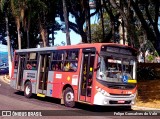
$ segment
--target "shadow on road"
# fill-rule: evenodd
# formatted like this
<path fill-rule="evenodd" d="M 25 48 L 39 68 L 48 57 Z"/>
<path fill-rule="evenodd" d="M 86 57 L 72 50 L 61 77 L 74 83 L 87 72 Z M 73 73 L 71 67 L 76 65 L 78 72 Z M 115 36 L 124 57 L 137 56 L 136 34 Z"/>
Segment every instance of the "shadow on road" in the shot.
<path fill-rule="evenodd" d="M 76 103 L 76 106 L 73 108 L 66 108 L 70 110 L 70 109 L 74 109 L 79 110 L 79 109 L 84 111 L 95 112 L 107 112 L 122 111 L 132 111 L 131 107 L 127 106 L 129 107 L 125 106 L 126 107 L 115 106 L 103 106 L 91 105 L 79 103 Z M 35 99 L 40 101 L 53 103 L 59 105 L 60 105 L 60 99 L 48 97 L 43 98 L 39 97 L 37 97 L 34 93 L 31 99 Z M 20 96 L 24 96 L 24 92 L 20 91 L 16 92 L 15 93 L 15 94 Z"/>
<path fill-rule="evenodd" d="M 20 91 L 16 91 L 18 92 L 15 92 L 15 94 L 20 96 L 24 96 L 24 92 Z"/>
<path fill-rule="evenodd" d="M 121 106 L 105 106 L 91 105 L 77 103 L 75 108 L 77 108 L 88 111 L 97 112 L 106 112 L 121 111 L 131 111 L 132 110 L 130 106 L 121 107 L 123 106 L 119 107 Z"/>

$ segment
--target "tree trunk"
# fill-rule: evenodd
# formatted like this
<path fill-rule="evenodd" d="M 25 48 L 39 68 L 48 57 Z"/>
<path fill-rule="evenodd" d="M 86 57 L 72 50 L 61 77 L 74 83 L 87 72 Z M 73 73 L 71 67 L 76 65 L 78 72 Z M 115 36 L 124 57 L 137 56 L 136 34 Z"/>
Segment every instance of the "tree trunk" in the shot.
<path fill-rule="evenodd" d="M 91 43 L 91 33 L 90 20 L 90 9 L 88 0 L 87 0 L 86 5 L 85 13 L 86 17 L 85 16 L 86 22 L 86 28 L 87 38 L 87 42 L 90 43 Z"/>
<path fill-rule="evenodd" d="M 18 49 L 21 49 L 21 40 L 20 27 L 20 19 L 18 18 L 16 18 L 17 29 L 18 37 Z"/>
<path fill-rule="evenodd" d="M 105 37 L 104 24 L 103 12 L 102 8 L 103 10 L 102 5 L 101 3 L 100 12 L 102 25 L 102 29 L 103 37 L 102 35 L 102 40 L 103 42 Z M 100 0 L 100 4 L 101 2 L 101 0 Z"/>
<path fill-rule="evenodd" d="M 40 32 L 43 43 L 43 47 L 47 47 L 47 41 L 46 36 L 47 38 L 47 32 L 46 34 L 47 31 L 43 28 L 41 22 L 40 25 Z"/>
<path fill-rule="evenodd" d="M 29 35 L 30 23 L 30 19 L 28 18 L 27 30 L 26 28 L 27 32 L 27 48 L 30 48 L 30 39 Z"/>
<path fill-rule="evenodd" d="M 148 25 L 146 20 L 145 20 L 141 11 L 138 7 L 137 3 L 132 0 L 131 1 L 132 6 L 135 11 L 135 12 L 139 19 L 142 25 L 142 26 L 146 32 L 148 40 L 150 40 L 153 44 L 153 45 L 157 51 L 159 55 L 160 53 L 160 45 L 157 41 L 156 37 L 153 31 Z"/>
<path fill-rule="evenodd" d="M 11 77 L 11 72 L 12 74 L 11 70 L 12 72 L 12 63 L 11 50 L 10 40 L 9 33 L 8 21 L 8 17 L 6 16 L 5 18 L 6 26 L 7 40 L 7 44 L 8 48 L 7 46 L 8 50 L 8 57 L 9 71 L 9 77 Z"/>
<path fill-rule="evenodd" d="M 71 45 L 70 36 L 69 28 L 68 15 L 67 9 L 66 0 L 62 0 L 63 4 L 63 14 L 65 22 L 65 26 L 66 36 L 66 41 L 67 45 Z"/>
<path fill-rule="evenodd" d="M 29 37 L 29 29 L 27 27 L 27 48 L 30 48 L 30 44 Z"/>
<path fill-rule="evenodd" d="M 54 27 L 52 27 L 52 46 L 54 46 Z M 53 24 L 53 26 L 54 26 L 54 25 Z"/>
<path fill-rule="evenodd" d="M 124 27 L 124 22 L 122 18 L 122 33 L 123 41 L 123 45 L 125 45 L 125 27 L 124 29 L 125 25 Z"/>

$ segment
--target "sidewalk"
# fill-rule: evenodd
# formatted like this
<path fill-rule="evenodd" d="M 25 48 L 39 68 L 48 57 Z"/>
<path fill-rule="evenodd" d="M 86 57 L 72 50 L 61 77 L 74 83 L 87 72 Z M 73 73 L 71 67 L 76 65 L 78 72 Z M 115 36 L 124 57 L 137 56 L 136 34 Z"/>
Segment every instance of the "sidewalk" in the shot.
<path fill-rule="evenodd" d="M 10 84 L 10 80 L 8 75 L 0 75 L 0 80 L 1 80 L 6 83 L 9 84 Z"/>
<path fill-rule="evenodd" d="M 158 108 L 156 108 L 144 107 L 134 105 L 133 107 L 132 105 L 132 109 L 135 110 L 159 110 L 160 112 L 160 109 Z"/>

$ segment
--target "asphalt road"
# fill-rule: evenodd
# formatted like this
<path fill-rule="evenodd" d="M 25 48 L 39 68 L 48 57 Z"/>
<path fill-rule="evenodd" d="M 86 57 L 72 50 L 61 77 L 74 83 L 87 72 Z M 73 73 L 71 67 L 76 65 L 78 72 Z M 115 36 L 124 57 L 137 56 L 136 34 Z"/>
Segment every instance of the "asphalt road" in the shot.
<path fill-rule="evenodd" d="M 58 118 L 73 119 L 73 118 L 80 119 L 85 119 L 83 118 L 90 119 L 113 119 L 122 118 L 122 117 L 118 115 L 122 115 L 124 119 L 126 118 L 135 119 L 139 119 L 154 118 L 159 119 L 160 117 L 160 116 L 134 116 L 132 115 L 135 114 L 142 114 L 144 115 L 145 113 L 149 115 L 151 114 L 155 114 L 156 115 L 156 111 L 146 111 L 148 112 L 144 111 L 131 110 L 131 111 L 120 108 L 114 107 L 116 108 L 106 107 L 98 107 L 81 104 L 77 103 L 75 108 L 68 108 L 63 105 L 60 104 L 60 100 L 59 99 L 49 98 L 50 97 L 45 98 L 41 98 L 34 95 L 32 98 L 28 99 L 24 97 L 23 92 L 18 92 L 10 87 L 11 86 L 6 83 L 4 83 L 1 79 L 0 82 L 0 115 L 3 113 L 1 112 L 6 110 L 11 111 L 12 115 L 12 117 L 2 116 L 0 116 L 0 118 L 4 119 L 7 118 L 14 118 L 19 119 L 17 118 L 23 118 L 21 117 L 15 115 L 18 114 L 24 116 L 23 119 L 25 118 L 28 119 L 28 118 L 32 119 L 36 118 L 40 119 L 47 118 L 47 119 L 51 118 L 53 119 L 52 115 L 56 117 L 53 118 Z M 38 117 L 33 117 L 34 114 L 40 116 Z M 131 114 L 132 116 L 125 116 L 128 115 Z"/>

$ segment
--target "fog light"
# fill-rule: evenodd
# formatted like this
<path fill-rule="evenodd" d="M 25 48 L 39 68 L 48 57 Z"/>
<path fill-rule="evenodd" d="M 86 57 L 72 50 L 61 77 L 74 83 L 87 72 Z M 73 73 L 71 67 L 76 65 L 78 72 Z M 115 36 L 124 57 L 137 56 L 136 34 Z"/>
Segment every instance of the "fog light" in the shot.
<path fill-rule="evenodd" d="M 130 103 L 133 105 L 136 103 L 133 101 Z"/>
<path fill-rule="evenodd" d="M 104 101 L 104 104 L 108 104 L 108 102 L 106 101 Z"/>

